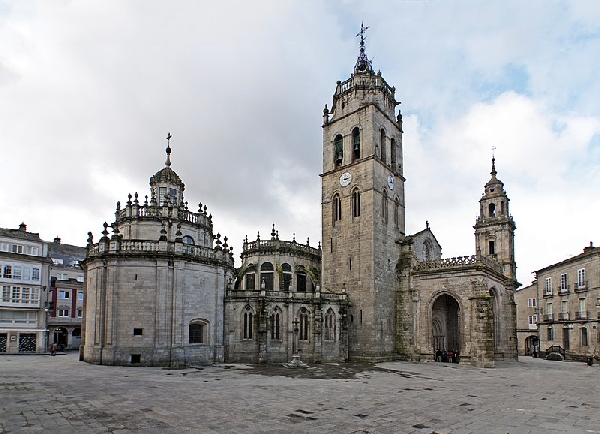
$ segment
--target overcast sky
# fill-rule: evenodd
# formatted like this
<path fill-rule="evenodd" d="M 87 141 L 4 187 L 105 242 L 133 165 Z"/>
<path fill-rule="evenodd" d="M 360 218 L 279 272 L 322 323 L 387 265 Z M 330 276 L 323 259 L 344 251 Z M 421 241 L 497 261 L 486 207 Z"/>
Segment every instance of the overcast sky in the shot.
<path fill-rule="evenodd" d="M 600 1 L 440 1 L 313 1 L 309 0 L 237 1 L 0 1 L 0 129 L 2 148 L 2 187 L 0 191 L 0 227 L 16 228 L 21 221 L 47 241 L 59 236 L 66 243 L 84 246 L 90 230 L 99 238 L 103 221 L 112 222 L 117 201 L 126 202 L 128 193 L 149 194 L 149 177 L 164 166 L 167 131 L 172 133 L 173 167 L 186 184 L 185 196 L 194 211 L 199 201 L 208 205 L 217 231 L 229 237 L 238 258 L 243 238 L 267 237 L 274 222 L 281 238 L 316 244 L 320 239 L 320 186 L 323 106 L 331 103 L 336 81 L 349 78 L 358 53 L 357 33 L 362 20 L 368 27 L 367 54 L 395 91 L 404 115 L 404 155 L 407 233 L 418 232 L 428 219 L 446 257 L 474 254 L 474 225 L 483 188 L 490 177 L 492 147 L 496 147 L 496 168 L 510 199 L 510 210 L 516 222 L 516 258 L 520 283 L 529 284 L 533 271 L 581 252 L 590 241 L 600 244 L 598 217 L 600 213 Z"/>

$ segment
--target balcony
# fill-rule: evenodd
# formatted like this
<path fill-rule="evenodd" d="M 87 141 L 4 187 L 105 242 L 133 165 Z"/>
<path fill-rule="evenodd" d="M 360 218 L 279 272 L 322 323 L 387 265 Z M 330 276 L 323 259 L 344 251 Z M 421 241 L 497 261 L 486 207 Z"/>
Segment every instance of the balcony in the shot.
<path fill-rule="evenodd" d="M 569 320 L 569 312 L 562 312 L 558 314 L 558 319 L 562 321 L 566 321 Z"/>
<path fill-rule="evenodd" d="M 561 285 L 561 287 L 559 289 L 559 294 L 566 294 L 570 293 L 570 285 L 568 284 L 564 284 L 566 285 Z"/>
<path fill-rule="evenodd" d="M 587 281 L 583 282 L 581 282 L 574 284 L 574 288 L 575 292 L 586 292 L 587 290 Z"/>
<path fill-rule="evenodd" d="M 554 316 L 551 312 L 550 314 L 544 314 L 543 317 L 543 321 L 546 322 L 553 322 L 554 320 Z"/>
<path fill-rule="evenodd" d="M 543 293 L 543 297 L 545 298 L 549 298 L 553 296 L 553 294 L 551 290 L 550 291 L 546 291 Z"/>
<path fill-rule="evenodd" d="M 581 320 L 586 319 L 590 316 L 589 315 L 588 311 L 579 311 L 575 313 L 575 319 L 577 320 Z"/>

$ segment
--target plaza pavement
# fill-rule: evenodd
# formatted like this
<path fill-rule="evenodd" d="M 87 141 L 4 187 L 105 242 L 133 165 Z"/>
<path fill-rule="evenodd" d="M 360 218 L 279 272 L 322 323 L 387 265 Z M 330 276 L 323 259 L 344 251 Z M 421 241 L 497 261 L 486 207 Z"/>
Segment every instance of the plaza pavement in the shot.
<path fill-rule="evenodd" d="M 287 369 L 280 366 L 220 365 L 179 370 L 167 370 L 159 368 L 98 366 L 78 361 L 78 354 L 73 353 L 54 357 L 46 355 L 0 355 L 0 432 L 89 433 L 96 432 L 135 433 L 228 433 L 233 432 L 262 433 L 330 432 L 359 433 L 600 433 L 600 368 L 573 362 L 553 362 L 525 357 L 518 362 L 503 362 L 493 369 L 438 363 L 387 362 L 375 365 L 318 365 L 303 369 Z"/>

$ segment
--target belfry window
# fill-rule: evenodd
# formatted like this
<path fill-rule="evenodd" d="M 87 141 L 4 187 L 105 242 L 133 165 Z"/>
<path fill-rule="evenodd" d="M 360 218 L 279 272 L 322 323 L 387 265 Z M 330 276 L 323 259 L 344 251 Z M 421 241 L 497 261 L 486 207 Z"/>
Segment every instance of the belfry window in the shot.
<path fill-rule="evenodd" d="M 335 166 L 339 166 L 342 164 L 343 160 L 343 138 L 340 134 L 335 137 L 334 144 L 334 162 Z"/>
<path fill-rule="evenodd" d="M 496 215 L 496 208 L 494 203 L 490 203 L 488 207 L 489 213 L 488 212 L 489 217 L 495 217 Z"/>
<path fill-rule="evenodd" d="M 360 200 L 360 193 L 357 188 L 353 191 L 352 198 L 352 213 L 353 217 L 359 217 L 360 215 L 360 209 L 361 205 Z"/>
<path fill-rule="evenodd" d="M 261 279 L 261 289 L 263 289 L 263 285 L 264 283 L 264 289 L 272 291 L 273 289 L 273 273 L 274 269 L 273 264 L 269 262 L 266 262 L 261 265 L 261 271 L 260 275 Z"/>
<path fill-rule="evenodd" d="M 505 213 L 504 201 L 501 201 L 500 206 L 501 204 L 500 211 L 500 215 L 504 215 Z"/>
<path fill-rule="evenodd" d="M 248 290 L 255 290 L 255 276 L 254 272 L 250 273 L 247 273 L 245 276 L 245 289 Z"/>
<path fill-rule="evenodd" d="M 298 271 L 296 275 L 297 287 L 297 292 L 306 292 L 306 283 L 307 285 L 306 276 L 306 272 L 304 271 Z"/>
<path fill-rule="evenodd" d="M 494 255 L 495 253 L 495 241 L 491 240 L 490 240 L 488 244 L 489 248 L 489 255 Z"/>
<path fill-rule="evenodd" d="M 164 205 L 165 202 L 167 198 L 167 188 L 165 187 L 159 187 L 158 201 L 158 205 L 160 206 Z"/>
<path fill-rule="evenodd" d="M 381 160 L 385 165 L 386 163 L 387 158 L 386 151 L 386 142 L 385 131 L 382 129 L 380 132 L 380 142 L 381 156 Z"/>
<path fill-rule="evenodd" d="M 360 158 L 360 131 L 358 127 L 354 129 L 352 134 L 353 152 L 353 161 L 354 161 Z"/>

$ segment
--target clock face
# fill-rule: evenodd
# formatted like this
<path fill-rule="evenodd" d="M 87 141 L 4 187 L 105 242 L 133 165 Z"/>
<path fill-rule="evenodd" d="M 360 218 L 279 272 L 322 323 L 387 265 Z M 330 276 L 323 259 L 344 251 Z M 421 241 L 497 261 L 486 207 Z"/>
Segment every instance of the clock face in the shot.
<path fill-rule="evenodd" d="M 387 180 L 390 190 L 393 190 L 394 188 L 394 177 L 391 175 L 389 175 Z"/>
<path fill-rule="evenodd" d="M 352 181 L 352 177 L 350 173 L 348 172 L 344 172 L 340 177 L 339 182 L 342 187 L 348 186 L 351 182 Z"/>

